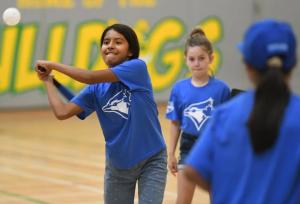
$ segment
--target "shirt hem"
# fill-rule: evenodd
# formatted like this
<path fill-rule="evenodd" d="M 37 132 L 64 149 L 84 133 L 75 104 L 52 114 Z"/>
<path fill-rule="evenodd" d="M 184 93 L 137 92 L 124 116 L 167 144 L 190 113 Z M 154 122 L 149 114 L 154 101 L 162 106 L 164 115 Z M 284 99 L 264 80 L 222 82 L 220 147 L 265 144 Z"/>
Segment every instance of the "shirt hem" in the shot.
<path fill-rule="evenodd" d="M 139 159 L 136 161 L 124 166 L 121 166 L 117 165 L 114 163 L 108 158 L 105 159 L 107 159 L 116 167 L 120 169 L 126 169 L 131 167 L 146 159 L 151 157 L 152 156 L 165 148 L 166 148 L 166 145 L 164 145 L 150 152 L 143 157 Z"/>

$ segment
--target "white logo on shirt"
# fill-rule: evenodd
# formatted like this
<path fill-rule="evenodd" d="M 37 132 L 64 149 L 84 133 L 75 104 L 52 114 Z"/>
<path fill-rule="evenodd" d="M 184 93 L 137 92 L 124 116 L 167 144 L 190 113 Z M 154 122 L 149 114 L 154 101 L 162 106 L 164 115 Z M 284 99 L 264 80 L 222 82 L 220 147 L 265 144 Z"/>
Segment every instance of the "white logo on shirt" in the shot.
<path fill-rule="evenodd" d="M 169 101 L 168 103 L 166 112 L 167 114 L 173 111 L 174 109 L 174 105 L 172 101 Z"/>
<path fill-rule="evenodd" d="M 184 116 L 186 116 L 190 118 L 192 120 L 196 127 L 198 131 L 200 130 L 202 126 L 205 122 L 207 120 L 211 117 L 211 112 L 213 109 L 213 100 L 214 99 L 210 98 L 208 100 L 190 105 L 189 107 L 184 110 Z"/>
<path fill-rule="evenodd" d="M 105 112 L 113 112 L 118 114 L 123 117 L 123 118 L 128 119 L 128 111 L 130 106 L 131 98 L 130 100 L 131 94 L 127 89 L 122 88 L 122 90 L 112 97 L 102 109 Z"/>

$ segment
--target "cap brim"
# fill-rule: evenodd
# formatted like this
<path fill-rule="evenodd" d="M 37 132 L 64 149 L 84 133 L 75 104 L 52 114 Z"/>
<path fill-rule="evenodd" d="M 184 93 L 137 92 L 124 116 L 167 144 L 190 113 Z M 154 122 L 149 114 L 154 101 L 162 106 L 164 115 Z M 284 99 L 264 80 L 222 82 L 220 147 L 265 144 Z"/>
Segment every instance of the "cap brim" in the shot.
<path fill-rule="evenodd" d="M 239 43 L 238 45 L 237 43 L 237 47 L 243 54 L 244 43 Z"/>

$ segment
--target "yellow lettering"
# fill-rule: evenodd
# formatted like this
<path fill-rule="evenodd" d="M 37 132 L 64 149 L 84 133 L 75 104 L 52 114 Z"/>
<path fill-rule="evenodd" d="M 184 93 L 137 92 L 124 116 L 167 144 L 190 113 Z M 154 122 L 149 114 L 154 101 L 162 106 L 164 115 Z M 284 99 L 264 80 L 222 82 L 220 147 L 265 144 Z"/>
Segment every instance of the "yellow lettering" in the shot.
<path fill-rule="evenodd" d="M 211 18 L 205 19 L 200 25 L 207 36 L 207 37 L 210 41 L 214 43 L 219 41 L 222 37 L 223 31 L 222 25 L 219 19 L 212 17 Z"/>
<path fill-rule="evenodd" d="M 91 70 L 102 69 L 106 69 L 107 67 L 101 56 L 100 48 L 99 46 L 101 35 L 107 26 L 105 23 L 92 21 L 94 22 L 89 22 L 84 24 L 80 26 L 78 30 L 76 42 L 77 42 L 74 58 L 74 66 L 82 68 Z M 74 89 L 80 89 L 84 87 L 85 85 L 81 83 L 75 81 L 73 85 Z"/>
<path fill-rule="evenodd" d="M 119 22 L 114 18 L 111 18 L 107 20 L 107 26 L 110 26 Z"/>
<path fill-rule="evenodd" d="M 218 42 L 222 39 L 223 33 L 223 29 L 221 21 L 217 18 L 213 17 L 209 17 L 209 18 L 203 20 L 201 24 L 201 26 L 207 37 L 211 42 L 213 44 L 217 43 Z M 220 67 L 222 57 L 221 54 L 220 49 L 219 51 L 216 47 L 214 50 L 214 55 L 215 57 L 213 62 L 210 67 L 214 74 L 218 71 L 219 65 Z"/>
<path fill-rule="evenodd" d="M 219 68 L 219 67 L 221 64 L 222 57 L 221 52 L 219 49 L 214 49 L 214 60 L 210 66 L 210 68 L 214 75 L 215 75 Z"/>
<path fill-rule="evenodd" d="M 156 0 L 130 0 L 130 5 L 133 7 L 154 7 L 156 4 Z"/>
<path fill-rule="evenodd" d="M 119 5 L 121 8 L 130 7 L 155 7 L 157 3 L 156 0 L 119 0 Z"/>
<path fill-rule="evenodd" d="M 51 27 L 49 32 L 48 45 L 46 57 L 46 60 L 57 62 L 62 62 L 63 53 L 64 49 L 67 27 L 68 26 L 64 23 L 59 23 L 61 24 L 56 24 Z M 70 83 L 70 81 L 71 81 L 69 77 L 59 72 L 54 71 L 55 78 L 60 82 L 65 85 Z"/>
<path fill-rule="evenodd" d="M 102 7 L 103 3 L 103 0 L 82 0 L 82 3 L 85 8 L 98 8 Z"/>
<path fill-rule="evenodd" d="M 145 36 L 147 32 L 148 33 L 150 29 L 150 27 L 146 19 L 141 19 L 137 21 L 133 29 L 135 30 L 133 31 L 135 31 L 140 43 L 141 43 L 146 40 L 142 38 L 146 37 Z"/>
<path fill-rule="evenodd" d="M 171 49 L 163 51 L 164 46 L 171 41 L 175 41 L 179 40 L 182 36 L 184 32 L 184 27 L 182 23 L 177 20 L 173 19 L 166 19 L 157 26 L 152 32 L 149 39 L 148 47 L 148 59 L 150 59 L 148 65 L 148 69 L 152 82 L 153 88 L 157 91 L 167 88 L 169 86 L 175 81 L 182 70 L 184 54 L 181 47 L 179 48 Z M 161 64 L 156 63 L 161 60 Z"/>
<path fill-rule="evenodd" d="M 73 0 L 69 0 L 67 1 L 66 2 L 66 8 L 73 8 L 77 5 L 76 4 Z"/>
<path fill-rule="evenodd" d="M 157 0 L 147 0 L 147 3 L 148 7 L 153 7 L 157 5 Z"/>
<path fill-rule="evenodd" d="M 0 65 L 0 94 L 9 91 L 13 73 L 14 61 L 14 57 L 17 45 L 16 46 L 17 42 L 18 32 L 19 28 L 15 26 L 13 27 L 5 27 L 3 31 L 2 32 L 1 52 Z"/>
<path fill-rule="evenodd" d="M 178 77 L 184 75 L 187 77 L 191 74 L 185 70 L 184 59 L 183 44 L 176 43 L 182 39 L 185 30 L 185 26 L 181 21 L 175 18 L 166 18 L 152 28 L 150 26 L 146 19 L 139 19 L 133 27 L 138 37 L 140 44 L 140 58 L 144 60 L 147 64 L 153 87 L 155 92 L 163 91 L 174 84 Z M 28 24 L 26 25 L 10 27 L 6 26 L 0 30 L 2 38 L 0 44 L 0 94 L 11 91 L 18 93 L 38 88 L 42 84 L 37 77 L 33 68 L 35 62 L 33 58 L 35 50 L 38 28 L 36 24 Z M 90 70 L 104 69 L 108 68 L 101 56 L 99 43 L 101 35 L 106 27 L 112 24 L 117 23 L 117 19 L 110 19 L 106 22 L 96 21 L 85 22 L 79 26 L 76 34 L 73 58 L 72 62 L 66 64 L 71 64 L 77 67 Z M 51 61 L 62 62 L 64 53 L 65 42 L 67 34 L 67 23 L 59 23 L 51 26 L 49 30 L 47 47 L 45 59 Z M 218 42 L 222 40 L 223 34 L 223 28 L 220 19 L 213 17 L 209 17 L 201 22 L 199 25 L 205 31 L 206 35 L 213 45 L 215 58 L 210 67 L 215 74 L 221 65 L 222 61 L 222 53 L 218 47 Z M 75 81 L 60 73 L 55 72 L 55 76 L 62 84 L 71 86 L 75 90 L 81 89 L 86 85 Z M 60 0 L 47 0 L 47 4 L 52 6 Z M 17 1 L 24 4 L 30 1 Z M 130 3 L 131 0 L 127 0 L 126 3 Z"/>
<path fill-rule="evenodd" d="M 34 55 L 35 42 L 37 38 L 37 26 L 34 24 L 30 24 L 23 27 L 21 32 L 20 39 L 19 49 L 17 55 L 16 69 L 15 82 L 13 87 L 14 91 L 18 93 L 38 87 L 41 83 L 37 77 L 36 73 L 34 70 L 33 53 Z"/>
<path fill-rule="evenodd" d="M 127 5 L 127 0 L 119 0 L 119 5 L 121 8 L 125 8 Z"/>
<path fill-rule="evenodd" d="M 17 3 L 17 7 L 20 8 L 26 8 L 30 7 L 30 2 L 32 1 L 26 0 L 18 0 Z"/>
<path fill-rule="evenodd" d="M 18 0 L 17 3 L 18 8 L 24 9 L 29 8 L 34 8 L 38 9 L 43 8 L 66 8 L 64 9 L 74 8 L 76 4 L 74 1 L 75 0 Z"/>
<path fill-rule="evenodd" d="M 142 2 L 141 0 L 129 0 L 131 6 L 140 6 Z"/>
<path fill-rule="evenodd" d="M 141 19 L 139 20 L 138 20 L 133 28 L 137 36 L 138 40 L 140 44 L 140 58 L 144 60 L 147 64 L 148 63 L 150 59 L 148 54 L 147 45 L 148 41 L 149 40 L 145 39 L 147 35 L 150 30 L 150 26 L 146 20 L 147 19 Z"/>

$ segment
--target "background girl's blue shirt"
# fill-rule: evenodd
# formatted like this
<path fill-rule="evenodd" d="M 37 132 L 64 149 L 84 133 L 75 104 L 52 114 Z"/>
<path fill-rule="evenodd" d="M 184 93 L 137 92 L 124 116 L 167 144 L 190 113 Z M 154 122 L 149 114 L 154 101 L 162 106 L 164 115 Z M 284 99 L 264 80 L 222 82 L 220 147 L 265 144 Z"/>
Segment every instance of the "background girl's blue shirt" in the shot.
<path fill-rule="evenodd" d="M 254 98 L 254 91 L 239 94 L 236 98 L 218 107 L 211 120 L 200 138 L 191 151 L 186 163 L 191 166 L 208 181 L 211 183 L 212 203 L 249 204 L 264 204 L 268 203 L 277 204 L 296 204 L 300 203 L 300 109 L 300 98 L 295 95 L 291 95 L 290 100 L 285 112 L 278 138 L 274 146 L 262 154 L 254 154 L 252 148 L 249 133 L 246 124 L 253 106 Z"/>
<path fill-rule="evenodd" d="M 152 86 L 145 62 L 138 59 L 134 59 L 123 63 L 111 69 L 120 80 L 120 82 L 102 83 L 88 86 L 70 101 L 83 108 L 86 113 L 86 117 L 93 112 L 96 111 L 106 142 L 106 155 L 110 162 L 120 169 L 128 168 L 149 157 L 166 147 L 162 134 L 160 124 L 158 118 L 158 111 L 154 99 Z"/>
<path fill-rule="evenodd" d="M 230 99 L 230 90 L 227 84 L 220 80 L 210 77 L 209 82 L 205 86 L 201 87 L 196 87 L 191 84 L 191 77 L 177 82 L 173 87 L 167 109 L 166 118 L 172 120 L 181 122 L 181 130 L 186 133 L 197 136 L 202 132 L 214 109 L 218 105 Z"/>

